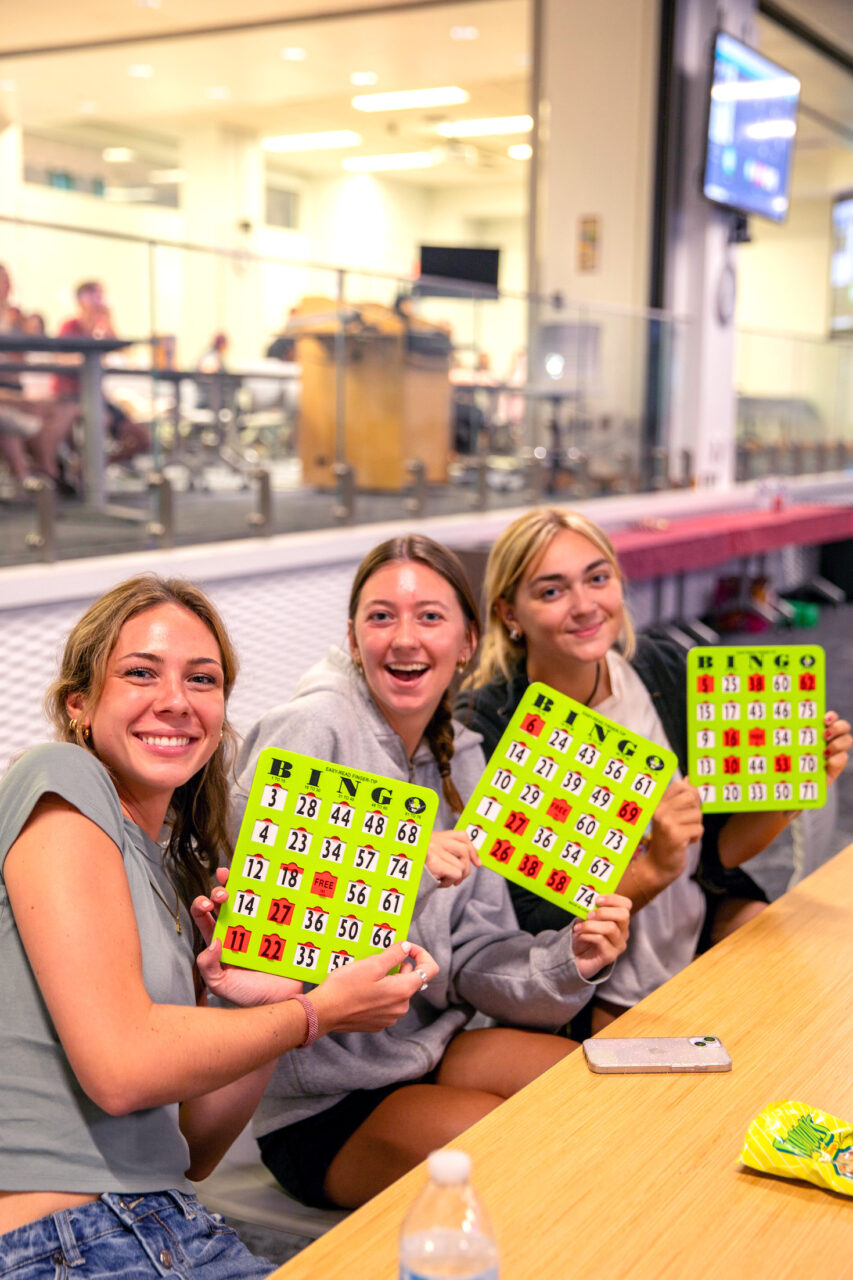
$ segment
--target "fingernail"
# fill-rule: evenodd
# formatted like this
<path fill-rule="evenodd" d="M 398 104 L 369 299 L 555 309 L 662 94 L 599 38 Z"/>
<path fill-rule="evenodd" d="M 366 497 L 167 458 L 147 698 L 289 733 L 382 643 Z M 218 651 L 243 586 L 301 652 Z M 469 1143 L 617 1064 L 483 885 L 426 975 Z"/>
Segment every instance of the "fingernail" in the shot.
<path fill-rule="evenodd" d="M 408 941 L 403 941 L 401 944 L 402 948 L 407 955 L 412 949 L 412 944 Z"/>

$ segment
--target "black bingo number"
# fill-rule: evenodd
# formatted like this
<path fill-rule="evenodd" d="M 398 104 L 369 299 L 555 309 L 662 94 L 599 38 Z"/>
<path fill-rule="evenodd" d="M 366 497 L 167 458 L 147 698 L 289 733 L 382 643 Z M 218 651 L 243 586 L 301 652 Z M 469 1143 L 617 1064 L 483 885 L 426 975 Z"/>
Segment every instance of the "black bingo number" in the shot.
<path fill-rule="evenodd" d="M 477 814 L 493 822 L 499 819 L 502 811 L 502 807 L 494 797 L 487 796 L 482 798 L 479 803 L 476 810 Z"/>
<path fill-rule="evenodd" d="M 589 799 L 590 803 L 603 810 L 608 809 L 613 799 L 613 794 L 608 788 L 601 786 L 596 786 L 590 794 Z"/>
<path fill-rule="evenodd" d="M 503 769 L 498 769 L 491 781 L 491 785 L 504 792 L 508 792 L 512 787 L 514 780 L 514 776 L 509 770 Z"/>
<path fill-rule="evenodd" d="M 270 865 L 268 860 L 251 855 L 246 857 L 243 865 L 242 874 L 244 878 L 260 882 L 264 880 Z"/>
<path fill-rule="evenodd" d="M 346 828 L 350 828 L 353 815 L 353 809 L 350 805 L 340 802 L 332 806 L 329 818 L 330 822 L 334 825 Z"/>
<path fill-rule="evenodd" d="M 362 921 L 353 915 L 341 917 L 338 922 L 336 933 L 337 937 L 353 942 L 358 941 L 362 928 Z"/>
<path fill-rule="evenodd" d="M 295 952 L 294 963 L 298 966 L 310 969 L 316 969 L 320 952 L 318 948 L 302 944 L 298 944 Z"/>
<path fill-rule="evenodd" d="M 363 832 L 373 835 L 377 838 L 383 836 L 387 823 L 387 818 L 380 812 L 371 812 L 366 815 L 362 828 Z"/>
<path fill-rule="evenodd" d="M 560 853 L 560 858 L 570 863 L 575 866 L 579 865 L 583 858 L 584 852 L 583 848 L 578 842 L 567 841 Z"/>
<path fill-rule="evenodd" d="M 798 741 L 800 746 L 813 746 L 817 744 L 817 732 L 815 728 L 809 727 L 803 727 L 799 729 Z"/>
<path fill-rule="evenodd" d="M 470 824 L 467 829 L 466 833 L 476 849 L 480 849 L 485 841 L 487 833 L 486 829 L 475 824 Z"/>
<path fill-rule="evenodd" d="M 372 945 L 387 948 L 392 944 L 396 932 L 382 925 L 377 925 L 372 932 L 370 940 Z"/>
<path fill-rule="evenodd" d="M 552 757 L 542 756 L 537 761 L 533 771 L 536 775 L 546 780 L 550 780 L 556 771 L 557 767 L 557 763 Z"/>
<path fill-rule="evenodd" d="M 584 787 L 584 776 L 579 772 L 570 770 L 566 774 L 561 783 L 561 787 L 569 792 L 573 795 L 577 795 L 581 793 Z"/>
<path fill-rule="evenodd" d="M 601 752 L 591 745 L 591 744 L 587 743 L 582 745 L 575 754 L 574 758 L 582 764 L 589 768 L 593 767 L 600 757 Z"/>
<path fill-rule="evenodd" d="M 626 838 L 625 833 L 615 828 L 610 828 L 606 833 L 603 839 L 603 845 L 614 852 L 618 852 L 623 848 Z"/>
<path fill-rule="evenodd" d="M 525 783 L 522 788 L 519 794 L 519 799 L 524 803 L 533 808 L 538 807 L 542 797 L 543 793 L 540 788 L 531 783 Z"/>
<path fill-rule="evenodd" d="M 578 905 L 591 911 L 595 907 L 596 892 L 591 886 L 580 886 L 575 895 L 573 901 Z"/>
<path fill-rule="evenodd" d="M 411 821 L 403 820 L 398 825 L 395 836 L 396 841 L 402 843 L 406 843 L 410 845 L 416 845 L 418 841 L 421 828 L 417 823 Z"/>
<path fill-rule="evenodd" d="M 297 798 L 295 812 L 297 816 L 314 819 L 319 815 L 320 803 L 317 797 L 309 792 L 305 794 L 300 794 Z"/>
<path fill-rule="evenodd" d="M 767 800 L 767 787 L 765 783 L 750 783 L 748 787 L 748 797 L 750 802 L 754 803 Z"/>
<path fill-rule="evenodd" d="M 259 820 L 254 823 L 251 840 L 255 843 L 259 843 L 271 847 L 275 844 L 276 837 L 279 829 L 277 824 L 267 820 Z"/>
<path fill-rule="evenodd" d="M 234 911 L 239 914 L 254 918 L 257 914 L 258 905 L 260 900 L 258 896 L 250 891 L 239 891 L 235 894 L 234 905 Z"/>
<path fill-rule="evenodd" d="M 287 799 L 288 793 L 285 789 L 278 785 L 274 784 L 264 786 L 260 803 L 262 807 L 268 808 L 279 811 L 283 810 Z"/>
<path fill-rule="evenodd" d="M 591 838 L 598 830 L 601 822 L 590 814 L 581 814 L 575 824 L 575 830 L 586 837 Z"/>
<path fill-rule="evenodd" d="M 816 782 L 808 780 L 800 782 L 799 797 L 802 800 L 812 800 L 817 799 L 818 791 Z"/>
<path fill-rule="evenodd" d="M 712 749 L 715 745 L 715 731 L 704 729 L 697 732 L 697 746 L 701 749 Z"/>
<path fill-rule="evenodd" d="M 624 761 L 614 758 L 610 758 L 606 763 L 603 770 L 603 776 L 611 779 L 616 782 L 621 781 L 627 772 L 627 766 Z"/>
<path fill-rule="evenodd" d="M 359 846 L 356 851 L 354 862 L 354 867 L 368 871 L 372 870 L 378 856 L 378 851 L 371 846 Z"/>
<path fill-rule="evenodd" d="M 572 741 L 571 737 L 566 731 L 556 728 L 552 731 L 548 741 L 548 746 L 557 750 L 562 753 L 565 753 Z"/>
<path fill-rule="evenodd" d="M 597 856 L 591 861 L 588 869 L 590 874 L 603 881 L 608 879 L 613 869 L 613 864 L 603 857 Z"/>
<path fill-rule="evenodd" d="M 335 838 L 324 837 L 321 843 L 320 858 L 324 860 L 329 860 L 337 862 L 341 861 L 345 850 L 345 846 L 343 842 Z"/>
<path fill-rule="evenodd" d="M 387 874 L 392 877 L 402 880 L 408 880 L 410 875 L 412 864 L 410 858 L 400 855 L 391 855 L 389 859 Z"/>
<path fill-rule="evenodd" d="M 303 828 L 294 828 L 289 831 L 286 846 L 287 850 L 301 854 L 305 854 L 309 851 L 312 841 L 311 837 L 307 831 Z"/>
<path fill-rule="evenodd" d="M 292 889 L 298 889 L 301 884 L 303 874 L 302 869 L 293 864 L 280 866 L 276 883 L 281 887 Z"/>
<path fill-rule="evenodd" d="M 519 765 L 524 764 L 530 754 L 530 749 L 521 742 L 515 741 L 510 744 L 505 754 L 506 758 Z"/>
<path fill-rule="evenodd" d="M 546 851 L 550 850 L 556 841 L 556 832 L 550 828 L 541 825 L 535 832 L 531 843 Z"/>
<path fill-rule="evenodd" d="M 392 889 L 388 889 L 381 895 L 379 904 L 380 910 L 384 913 L 390 913 L 396 915 L 400 915 L 404 901 L 403 895 Z"/>
<path fill-rule="evenodd" d="M 345 952 L 340 951 L 336 951 L 331 953 L 328 969 L 330 973 L 339 968 L 353 962 L 355 958 Z"/>
<path fill-rule="evenodd" d="M 305 912 L 302 924 L 302 928 L 308 931 L 312 931 L 320 934 L 324 933 L 329 918 L 327 912 L 316 908 L 308 907 Z"/>
<path fill-rule="evenodd" d="M 701 784 L 698 788 L 700 796 L 701 803 L 714 803 L 716 800 L 716 787 L 709 784 Z"/>
<path fill-rule="evenodd" d="M 362 907 L 367 904 L 370 896 L 370 888 L 364 881 L 356 881 L 348 883 L 345 895 L 345 901 L 350 904 L 354 904 Z"/>

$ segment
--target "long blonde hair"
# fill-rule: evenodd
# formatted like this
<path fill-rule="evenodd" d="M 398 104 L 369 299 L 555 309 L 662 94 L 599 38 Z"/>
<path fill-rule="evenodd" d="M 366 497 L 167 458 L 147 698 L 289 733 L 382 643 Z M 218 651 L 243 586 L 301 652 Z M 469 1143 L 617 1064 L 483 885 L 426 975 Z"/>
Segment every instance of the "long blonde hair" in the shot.
<path fill-rule="evenodd" d="M 153 575 L 141 575 L 117 585 L 95 602 L 72 628 L 67 640 L 58 675 L 46 693 L 45 708 L 60 741 L 70 742 L 96 753 L 79 720 L 70 719 L 66 703 L 73 694 L 94 708 L 104 690 L 109 660 L 124 624 L 133 617 L 163 604 L 175 604 L 188 610 L 206 625 L 217 642 L 222 659 L 225 705 L 237 675 L 237 659 L 222 619 L 210 600 L 195 585 L 180 579 L 163 579 Z M 173 793 L 168 816 L 170 836 L 164 860 L 181 899 L 188 908 L 196 895 L 208 892 L 215 868 L 234 853 L 227 828 L 228 782 L 236 739 L 226 717 L 220 742 L 207 763 Z"/>
<path fill-rule="evenodd" d="M 476 688 L 501 675 L 508 680 L 526 652 L 524 636 L 513 642 L 496 609 L 496 602 L 502 598 L 512 603 L 522 579 L 529 569 L 541 559 L 554 537 L 565 529 L 587 538 L 609 562 L 623 586 L 625 581 L 613 546 L 604 531 L 581 513 L 550 507 L 534 508 L 515 520 L 497 538 L 488 557 L 484 586 L 486 624 L 478 667 L 468 683 Z M 622 651 L 629 659 L 636 647 L 635 633 L 628 612 L 624 610 L 619 642 Z"/>
<path fill-rule="evenodd" d="M 422 564 L 436 572 L 453 588 L 466 621 L 466 626 L 475 646 L 479 639 L 481 627 L 479 610 L 464 568 L 457 555 L 447 547 L 423 535 L 413 534 L 390 539 L 374 548 L 359 565 L 352 586 L 348 609 L 349 622 L 354 623 L 362 590 L 371 576 L 386 564 L 409 561 Z M 424 732 L 424 737 L 432 752 L 441 776 L 443 794 L 453 812 L 460 813 L 465 806 L 451 777 L 451 761 L 454 751 L 451 696 L 446 690 Z"/>

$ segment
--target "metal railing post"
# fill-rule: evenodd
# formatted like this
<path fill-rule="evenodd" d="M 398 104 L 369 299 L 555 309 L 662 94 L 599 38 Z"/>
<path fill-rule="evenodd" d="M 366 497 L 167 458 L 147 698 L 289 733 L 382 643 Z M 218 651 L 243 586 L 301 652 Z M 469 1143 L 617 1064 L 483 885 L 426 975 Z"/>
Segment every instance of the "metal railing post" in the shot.
<path fill-rule="evenodd" d="M 270 472 L 266 468 L 258 467 L 251 471 L 250 478 L 258 483 L 257 502 L 257 509 L 250 512 L 247 518 L 248 524 L 258 533 L 265 536 L 271 535 L 273 531 L 273 507 L 272 484 Z"/>
<path fill-rule="evenodd" d="M 473 510 L 484 511 L 487 507 L 488 489 L 488 479 L 487 462 L 484 457 L 471 457 L 470 463 L 475 473 L 474 491 L 470 496 L 470 504 Z"/>
<path fill-rule="evenodd" d="M 337 502 L 333 512 L 336 523 L 341 524 L 351 524 L 354 519 L 355 495 L 355 474 L 354 469 L 349 463 L 336 462 L 332 469 L 337 481 Z"/>
<path fill-rule="evenodd" d="M 405 499 L 404 506 L 411 514 L 419 517 L 424 515 L 426 504 L 426 465 L 421 459 L 412 459 L 405 462 L 405 468 L 411 479 L 409 495 Z"/>
<path fill-rule="evenodd" d="M 160 548 L 170 548 L 174 546 L 174 495 L 171 483 L 163 473 L 152 473 L 149 477 L 149 488 L 155 492 L 156 517 L 145 526 L 148 533 L 155 540 Z"/>
<path fill-rule="evenodd" d="M 37 524 L 37 530 L 26 535 L 25 543 L 28 548 L 41 551 L 41 560 L 53 563 L 56 559 L 56 492 L 54 482 L 48 477 L 28 477 L 24 482 L 25 492 L 34 494 Z"/>

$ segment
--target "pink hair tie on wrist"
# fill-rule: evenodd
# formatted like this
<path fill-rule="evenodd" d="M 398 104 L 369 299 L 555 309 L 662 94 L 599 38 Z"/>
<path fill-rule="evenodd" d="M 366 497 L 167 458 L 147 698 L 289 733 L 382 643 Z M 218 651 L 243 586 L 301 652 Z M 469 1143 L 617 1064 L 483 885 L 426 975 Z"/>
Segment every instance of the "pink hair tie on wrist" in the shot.
<path fill-rule="evenodd" d="M 298 1047 L 302 1048 L 311 1046 L 318 1038 L 320 1033 L 316 1009 L 307 995 L 299 994 L 289 998 L 299 1003 L 305 1011 L 307 1019 L 307 1030 L 305 1038 Z"/>

